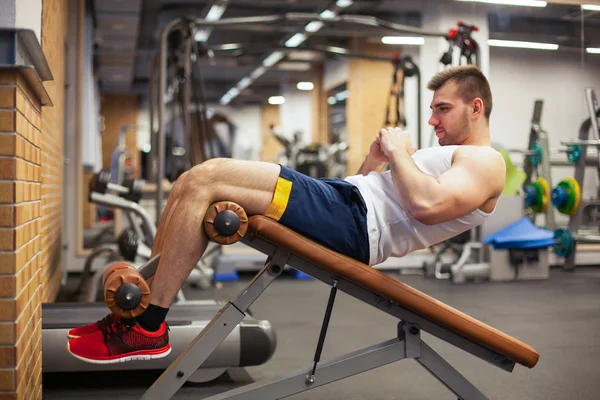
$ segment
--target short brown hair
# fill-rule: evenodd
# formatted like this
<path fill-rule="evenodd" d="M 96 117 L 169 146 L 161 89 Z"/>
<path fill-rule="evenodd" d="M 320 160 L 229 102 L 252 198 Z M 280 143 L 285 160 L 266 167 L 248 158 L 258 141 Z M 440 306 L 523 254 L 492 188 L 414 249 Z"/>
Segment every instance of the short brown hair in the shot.
<path fill-rule="evenodd" d="M 466 103 L 470 103 L 476 98 L 481 98 L 484 104 L 486 121 L 489 121 L 492 108 L 492 98 L 491 89 L 488 80 L 478 67 L 471 65 L 459 66 L 449 68 L 438 73 L 428 82 L 427 87 L 429 90 L 436 91 L 446 83 L 451 80 L 457 83 L 459 87 L 459 92 L 462 100 Z"/>

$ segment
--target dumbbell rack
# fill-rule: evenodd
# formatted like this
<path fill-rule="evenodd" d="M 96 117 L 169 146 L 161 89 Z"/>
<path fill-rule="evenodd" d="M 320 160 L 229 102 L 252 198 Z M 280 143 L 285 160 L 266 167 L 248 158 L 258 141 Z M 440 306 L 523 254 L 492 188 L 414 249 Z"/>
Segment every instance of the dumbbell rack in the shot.
<path fill-rule="evenodd" d="M 586 88 L 585 95 L 590 118 L 584 121 L 580 128 L 578 139 L 563 141 L 560 142 L 568 148 L 569 159 L 574 161 L 575 165 L 575 170 L 574 177 L 581 189 L 584 187 L 585 168 L 589 161 L 587 153 L 587 149 L 593 146 L 600 150 L 600 131 L 598 118 L 600 117 L 600 108 L 595 91 L 591 88 Z M 600 243 L 600 225 L 593 226 L 589 226 L 590 216 L 600 213 L 600 201 L 596 199 L 587 200 L 581 199 L 577 210 L 570 216 L 567 230 L 562 230 L 562 234 L 571 235 L 572 239 L 566 238 L 572 242 L 572 248 L 565 257 L 564 269 L 568 270 L 575 270 L 575 265 L 576 245 L 584 243 Z M 597 168 L 600 177 L 600 153 L 599 151 Z M 590 128 L 594 137 L 590 139 Z M 597 197 L 600 197 L 600 189 Z"/>

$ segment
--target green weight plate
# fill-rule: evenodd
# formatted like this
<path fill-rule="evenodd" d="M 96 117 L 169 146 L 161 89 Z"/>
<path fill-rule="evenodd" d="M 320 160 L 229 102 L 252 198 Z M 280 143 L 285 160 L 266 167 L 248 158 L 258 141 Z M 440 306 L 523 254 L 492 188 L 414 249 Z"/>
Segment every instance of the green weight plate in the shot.
<path fill-rule="evenodd" d="M 535 188 L 537 196 L 536 197 L 536 203 L 531 206 L 532 211 L 536 213 L 538 213 L 542 212 L 543 206 L 543 192 L 544 190 L 541 183 L 537 181 L 534 181 L 531 185 Z"/>
<path fill-rule="evenodd" d="M 576 202 L 577 193 L 576 189 L 573 184 L 573 183 L 568 180 L 561 180 L 558 185 L 566 189 L 567 195 L 567 200 L 566 204 L 562 207 L 558 208 L 559 212 L 567 215 L 571 215 L 571 214 L 574 209 Z"/>

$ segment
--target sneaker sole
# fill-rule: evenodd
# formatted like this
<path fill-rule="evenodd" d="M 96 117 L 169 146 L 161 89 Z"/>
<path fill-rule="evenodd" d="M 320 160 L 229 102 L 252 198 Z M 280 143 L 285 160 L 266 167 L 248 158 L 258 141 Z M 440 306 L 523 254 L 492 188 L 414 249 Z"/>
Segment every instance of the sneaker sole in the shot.
<path fill-rule="evenodd" d="M 138 354 L 115 359 L 107 360 L 96 360 L 87 358 L 74 354 L 70 349 L 70 345 L 71 344 L 67 343 L 67 349 L 70 354 L 76 358 L 81 360 L 85 362 L 97 364 L 113 364 L 139 360 L 145 361 L 146 360 L 160 359 L 165 357 L 169 355 L 172 349 L 171 347 L 164 352 L 156 354 Z"/>

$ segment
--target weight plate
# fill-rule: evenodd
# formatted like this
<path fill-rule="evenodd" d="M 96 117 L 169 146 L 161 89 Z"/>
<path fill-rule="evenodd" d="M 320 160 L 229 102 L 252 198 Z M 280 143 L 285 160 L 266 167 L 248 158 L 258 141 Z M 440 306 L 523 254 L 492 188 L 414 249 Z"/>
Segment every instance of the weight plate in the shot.
<path fill-rule="evenodd" d="M 535 200 L 531 205 L 531 209 L 536 213 L 540 213 L 544 211 L 542 211 L 543 205 L 543 188 L 541 184 L 537 181 L 534 181 L 531 185 L 535 190 L 536 194 L 535 196 Z"/>
<path fill-rule="evenodd" d="M 579 159 L 582 153 L 582 147 L 579 145 L 570 145 L 572 146 L 568 146 L 567 152 L 567 156 L 568 160 L 572 163 L 576 163 Z"/>
<path fill-rule="evenodd" d="M 574 215 L 577 211 L 579 207 L 581 199 L 581 189 L 579 184 L 575 178 L 571 177 L 567 178 L 566 177 L 566 181 L 570 182 L 573 188 L 574 192 L 573 194 L 574 198 L 574 202 L 573 207 L 570 214 L 568 215 Z"/>
<path fill-rule="evenodd" d="M 556 255 L 560 257 L 568 257 L 575 248 L 575 242 L 573 237 L 570 231 L 566 228 L 562 227 L 555 230 L 554 235 L 555 244 L 553 248 Z"/>
<path fill-rule="evenodd" d="M 545 213 L 550 202 L 550 186 L 547 181 L 543 178 L 539 178 L 535 181 L 539 183 L 542 189 L 542 207 L 540 213 Z"/>
<path fill-rule="evenodd" d="M 538 142 L 533 142 L 530 148 L 530 150 L 534 152 L 534 154 L 530 155 L 530 161 L 532 165 L 536 166 L 540 164 L 542 160 L 543 156 L 543 150 L 541 144 Z"/>

